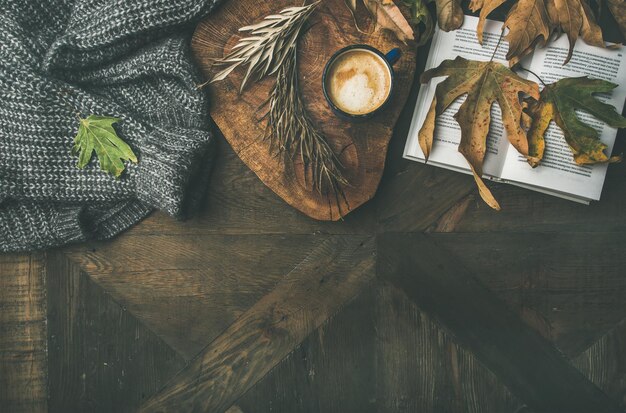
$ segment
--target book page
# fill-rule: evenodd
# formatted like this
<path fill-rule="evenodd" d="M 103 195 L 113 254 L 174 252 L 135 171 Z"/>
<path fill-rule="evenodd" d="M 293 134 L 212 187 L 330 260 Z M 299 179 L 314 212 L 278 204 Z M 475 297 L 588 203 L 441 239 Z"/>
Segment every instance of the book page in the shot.
<path fill-rule="evenodd" d="M 485 25 L 482 47 L 475 36 L 478 18 L 466 15 L 461 29 L 449 32 L 435 30 L 428 60 L 425 69 L 436 67 L 444 60 L 460 56 L 468 59 L 489 61 L 500 36 L 502 23 L 488 20 Z M 435 165 L 470 173 L 470 169 L 466 160 L 458 151 L 461 134 L 460 128 L 453 116 L 465 99 L 464 95 L 456 101 L 437 119 L 433 146 L 428 162 Z M 487 150 L 483 169 L 485 176 L 500 176 L 509 145 L 501 122 L 500 109 L 496 102 L 491 109 L 491 124 L 487 142 Z M 403 157 L 424 162 L 424 155 L 418 143 L 418 132 L 423 123 L 433 98 L 437 84 L 446 78 L 441 77 L 432 79 L 428 84 L 421 85 Z M 507 42 L 502 41 L 493 60 L 506 64 L 505 56 L 508 48 Z"/>
<path fill-rule="evenodd" d="M 545 135 L 546 148 L 543 160 L 537 168 L 531 168 L 523 157 L 513 151 L 508 152 L 502 175 L 503 179 L 560 192 L 591 200 L 599 200 L 608 165 L 602 164 L 579 166 L 574 162 L 571 150 L 567 144 L 560 128 L 552 121 Z M 620 85 L 609 94 L 600 94 L 594 95 L 600 100 L 616 107 L 618 113 L 622 112 L 626 95 L 626 64 L 623 46 L 616 50 L 611 50 L 590 46 L 579 40 L 576 44 L 572 58 L 566 66 L 562 65 L 568 53 L 568 40 L 562 36 L 547 47 L 535 50 L 529 69 L 539 75 L 545 83 L 552 83 L 564 77 L 578 77 L 586 75 L 590 77 L 607 80 Z M 597 130 L 602 141 L 608 145 L 607 154 L 611 154 L 617 131 L 585 112 L 577 111 L 579 118 Z M 526 77 L 535 80 L 533 74 Z"/>

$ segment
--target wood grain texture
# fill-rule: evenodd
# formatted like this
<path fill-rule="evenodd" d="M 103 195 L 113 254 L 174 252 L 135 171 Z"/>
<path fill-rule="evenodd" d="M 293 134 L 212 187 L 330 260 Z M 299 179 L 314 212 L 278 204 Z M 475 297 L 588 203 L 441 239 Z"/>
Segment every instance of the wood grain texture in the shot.
<path fill-rule="evenodd" d="M 620 404 L 623 409 L 626 410 L 626 358 L 624 352 L 626 345 L 626 322 L 623 321 L 606 334 L 572 361 L 575 366 L 590 380 Z"/>
<path fill-rule="evenodd" d="M 482 365 L 471 352 L 461 346 L 428 315 L 417 308 L 402 291 L 387 283 L 381 283 L 376 299 L 376 322 L 377 390 L 378 412 L 400 413 L 429 412 L 447 413 L 458 412 L 511 412 L 515 412 L 523 405 L 492 372 Z"/>
<path fill-rule="evenodd" d="M 616 163 L 609 166 L 600 201 L 585 205 L 504 184 L 490 184 L 493 193 L 503 207 L 501 211 L 495 212 L 482 202 L 479 197 L 474 197 L 457 219 L 453 228 L 448 225 L 446 232 L 499 232 L 503 233 L 552 232 L 568 233 L 577 232 L 624 232 L 626 228 L 626 216 L 623 211 L 626 200 L 626 163 Z M 613 152 L 614 155 L 626 152 L 626 129 L 620 129 Z M 435 224 L 430 230 L 440 231 Z"/>
<path fill-rule="evenodd" d="M 301 413 L 347 413 L 352 412 L 365 413 L 376 412 L 378 404 L 376 390 L 375 311 L 376 286 L 372 285 L 304 340 L 293 352 L 239 399 L 237 403 L 244 412 Z"/>
<path fill-rule="evenodd" d="M 174 219 L 163 213 L 155 213 L 138 225 L 132 228 L 128 233 L 136 235 L 192 235 L 223 234 L 227 235 L 272 234 L 361 234 L 372 233 L 376 223 L 374 208 L 360 208 L 346 216 L 341 222 L 333 222 L 312 220 L 285 202 L 262 182 L 241 160 L 222 136 L 217 135 L 217 154 L 206 201 L 203 208 L 191 219 L 182 222 Z"/>
<path fill-rule="evenodd" d="M 590 382 L 564 358 L 560 352 L 534 330 L 528 327 L 498 299 L 482 286 L 467 269 L 463 267 L 429 237 L 423 234 L 396 235 L 382 235 L 378 241 L 379 258 L 377 266 L 379 274 L 396 286 L 403 289 L 409 298 L 416 303 L 426 312 L 435 316 L 454 336 L 464 346 L 472 351 L 478 359 L 497 375 L 516 396 L 538 412 L 620 412 L 619 406 L 597 387 Z M 409 251 L 420 251 L 420 255 L 429 259 L 420 259 Z"/>
<path fill-rule="evenodd" d="M 589 233 L 523 233 L 519 234 L 495 233 L 461 234 L 447 233 L 433 234 L 432 238 L 448 253 L 475 274 L 482 283 L 503 300 L 527 322 L 570 357 L 576 356 L 588 347 L 626 316 L 626 280 L 624 276 L 626 265 L 626 240 L 620 232 L 593 232 Z"/>
<path fill-rule="evenodd" d="M 15 413 L 23 412 L 28 413 L 47 412 L 47 395 L 46 320 L 45 263 L 44 254 L 34 253 L 25 255 L 9 254 L 0 255 L 0 411 Z"/>
<path fill-rule="evenodd" d="M 244 412 L 307 413 L 373 413 L 434 412 L 441 413 L 458 412 L 513 413 L 523 405 L 506 388 L 493 373 L 486 368 L 468 351 L 460 346 L 428 316 L 422 312 L 398 289 L 386 283 L 375 283 L 312 334 L 272 371 L 236 401 Z"/>
<path fill-rule="evenodd" d="M 188 360 L 192 358 L 267 293 L 313 250 L 323 243 L 327 237 L 315 235 L 267 235 L 263 236 L 243 235 L 183 235 L 165 236 L 151 235 L 125 236 L 113 244 L 101 243 L 72 249 L 69 256 L 103 288 L 174 349 Z"/>
<path fill-rule="evenodd" d="M 315 248 L 307 258 L 295 267 L 285 279 L 270 293 L 260 300 L 216 339 L 160 392 L 142 407 L 140 411 L 201 411 L 222 412 L 269 371 L 309 334 L 365 287 L 374 276 L 374 239 L 361 237 L 334 237 Z"/>
<path fill-rule="evenodd" d="M 352 15 L 342 0 L 323 1 L 311 18 L 310 27 L 302 37 L 298 57 L 302 96 L 314 122 L 322 131 L 340 158 L 350 185 L 344 188 L 347 202 L 319 194 L 304 183 L 302 165 L 296 163 L 291 170 L 268 152 L 268 142 L 262 140 L 265 121 L 259 121 L 263 114 L 258 111 L 266 99 L 274 80 L 269 78 L 249 86 L 241 95 L 238 91 L 243 72 L 236 71 L 224 81 L 213 84 L 210 88 L 214 103 L 210 114 L 237 154 L 259 177 L 270 188 L 289 204 L 311 217 L 321 220 L 337 220 L 373 197 L 383 172 L 387 146 L 400 111 L 406 101 L 412 80 L 415 66 L 415 46 L 405 45 L 395 40 L 386 32 L 378 31 L 372 34 L 359 33 L 355 28 Z M 333 114 L 323 96 L 321 85 L 322 72 L 326 62 L 334 52 L 344 46 L 357 43 L 367 43 L 385 52 L 395 47 L 401 47 L 404 56 L 395 65 L 395 90 L 389 105 L 374 118 L 362 123 L 351 123 L 340 119 Z M 235 44 L 238 37 L 236 28 L 253 23 L 288 6 L 293 6 L 293 1 L 257 2 L 250 0 L 233 0 L 224 5 L 213 15 L 198 26 L 192 41 L 192 49 L 203 72 L 209 76 L 215 71 L 211 67 L 213 60 L 222 57 Z M 365 10 L 360 10 L 359 21 L 367 20 Z M 369 27 L 365 25 L 365 31 L 372 32 L 372 20 Z"/>
<path fill-rule="evenodd" d="M 97 285 L 78 267 L 60 254 L 50 254 L 47 265 L 49 306 L 48 310 L 49 350 L 49 376 L 50 388 L 49 411 L 61 413 L 74 412 L 131 412 L 163 385 L 165 381 L 184 366 L 185 360 L 111 298 L 102 288 Z"/>
<path fill-rule="evenodd" d="M 377 203 L 378 207 L 378 224 L 380 232 L 420 232 L 425 230 L 436 220 L 449 209 L 451 205 L 475 190 L 475 184 L 472 178 L 450 171 L 433 168 L 429 166 L 413 163 L 404 170 L 393 176 L 386 177 L 385 184 L 381 189 Z"/>

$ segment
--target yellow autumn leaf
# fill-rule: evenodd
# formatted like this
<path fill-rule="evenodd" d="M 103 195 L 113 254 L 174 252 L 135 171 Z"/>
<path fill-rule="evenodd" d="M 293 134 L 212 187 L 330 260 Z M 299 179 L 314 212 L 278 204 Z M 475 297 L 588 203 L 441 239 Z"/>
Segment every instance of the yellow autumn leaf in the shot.
<path fill-rule="evenodd" d="M 536 83 L 522 78 L 500 63 L 468 60 L 458 56 L 453 60 L 445 60 L 437 67 L 424 72 L 421 77 L 421 82 L 426 83 L 435 77 L 446 76 L 446 79 L 437 85 L 434 99 L 418 137 L 420 145 L 427 159 L 431 149 L 436 126 L 435 119 L 459 97 L 467 95 L 466 99 L 460 107 L 455 117 L 461 128 L 461 140 L 458 148 L 469 163 L 483 200 L 494 209 L 500 209 L 499 205 L 481 178 L 484 159 L 487 148 L 487 136 L 491 120 L 491 107 L 496 101 L 501 109 L 503 123 L 509 141 L 521 155 L 528 156 L 528 143 L 525 131 L 521 128 L 522 116 L 522 104 L 519 96 L 524 93 L 538 100 L 539 91 Z"/>

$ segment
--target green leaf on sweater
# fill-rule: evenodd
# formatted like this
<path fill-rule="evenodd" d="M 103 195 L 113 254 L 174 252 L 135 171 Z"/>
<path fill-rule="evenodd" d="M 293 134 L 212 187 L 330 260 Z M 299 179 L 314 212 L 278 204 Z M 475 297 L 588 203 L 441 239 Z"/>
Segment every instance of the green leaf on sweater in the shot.
<path fill-rule="evenodd" d="M 137 158 L 130 146 L 123 141 L 117 134 L 112 125 L 120 120 L 116 118 L 90 115 L 85 119 L 79 118 L 80 123 L 78 132 L 75 138 L 72 154 L 78 157 L 77 167 L 83 169 L 90 161 L 94 150 L 99 160 L 101 169 L 106 172 L 112 174 L 117 178 L 121 175 L 125 168 L 123 161 L 131 161 L 137 164 Z"/>

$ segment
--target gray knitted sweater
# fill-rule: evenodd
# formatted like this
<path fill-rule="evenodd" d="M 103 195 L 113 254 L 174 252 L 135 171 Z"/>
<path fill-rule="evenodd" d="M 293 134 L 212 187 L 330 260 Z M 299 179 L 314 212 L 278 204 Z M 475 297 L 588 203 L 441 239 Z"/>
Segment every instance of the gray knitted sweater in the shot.
<path fill-rule="evenodd" d="M 217 0 L 0 0 L 0 251 L 39 249 L 92 238 L 99 239 L 111 237 L 139 221 L 155 208 L 180 218 L 192 211 L 200 198 L 208 177 L 212 142 L 205 94 L 194 88 L 199 79 L 192 64 L 189 48 L 189 37 L 194 24 L 212 9 Z M 86 116 L 90 114 L 122 118 L 115 128 L 138 156 L 140 163 L 129 165 L 119 180 L 101 171 L 95 156 L 85 170 L 79 170 L 70 152 L 78 127 L 76 110 Z"/>

